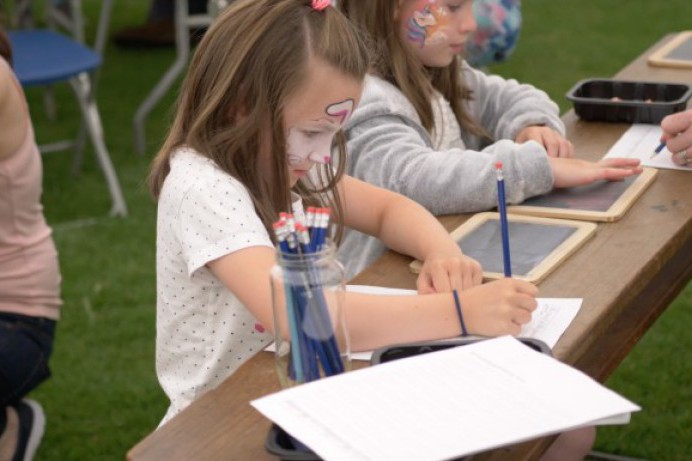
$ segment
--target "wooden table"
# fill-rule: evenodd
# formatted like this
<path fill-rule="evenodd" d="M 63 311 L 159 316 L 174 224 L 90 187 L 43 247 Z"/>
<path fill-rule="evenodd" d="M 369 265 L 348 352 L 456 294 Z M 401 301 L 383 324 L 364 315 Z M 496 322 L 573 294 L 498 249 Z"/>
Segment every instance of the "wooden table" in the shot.
<path fill-rule="evenodd" d="M 540 297 L 584 297 L 584 302 L 580 312 L 553 350 L 555 358 L 580 369 L 601 382 L 605 381 L 655 320 L 688 283 L 692 274 L 692 175 L 687 172 L 660 170 L 655 182 L 619 222 L 599 225 L 596 235 L 540 284 Z M 206 394 L 159 430 L 151 434 L 134 447 L 127 455 L 129 461 L 160 460 L 275 460 L 262 446 L 271 423 L 249 405 L 249 401 L 279 389 L 271 353 L 259 353 L 216 389 Z M 594 160 L 600 158 L 628 127 L 624 124 L 581 122 L 571 110 L 563 118 L 568 130 L 568 137 L 576 146 L 577 156 Z M 410 258 L 390 252 L 354 279 L 353 283 L 405 288 L 415 288 L 415 277 L 407 270 Z M 616 75 L 618 79 L 691 83 L 692 71 L 648 67 L 645 57 L 671 37 L 666 37 Z M 536 459 L 550 440 L 543 439 L 478 455 L 473 459 Z M 454 229 L 469 216 L 448 216 L 439 218 L 448 229 Z"/>

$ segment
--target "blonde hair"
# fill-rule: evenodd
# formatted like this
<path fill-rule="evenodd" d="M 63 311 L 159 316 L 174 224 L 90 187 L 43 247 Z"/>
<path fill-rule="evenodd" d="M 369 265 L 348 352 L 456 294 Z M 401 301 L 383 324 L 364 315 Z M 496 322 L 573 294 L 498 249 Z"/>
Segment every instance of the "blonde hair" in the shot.
<path fill-rule="evenodd" d="M 421 66 L 408 45 L 402 42 L 399 32 L 401 25 L 395 18 L 399 0 L 341 0 L 338 4 L 346 16 L 371 40 L 382 45 L 378 50 L 379 57 L 373 64 L 372 72 L 391 83 L 401 90 L 414 107 L 425 129 L 430 133 L 435 125 L 432 104 L 434 90 L 438 90 L 449 103 L 461 128 L 475 135 L 487 137 L 485 130 L 474 120 L 464 107 L 464 101 L 472 99 L 472 93 L 464 84 L 461 72 L 461 59 L 457 56 L 449 66 L 442 68 L 429 68 Z"/>
<path fill-rule="evenodd" d="M 283 115 L 285 103 L 305 81 L 309 64 L 315 58 L 359 81 L 363 80 L 369 65 L 366 48 L 347 19 L 332 6 L 320 11 L 312 9 L 310 0 L 237 0 L 220 15 L 205 34 L 194 54 L 178 100 L 176 114 L 167 138 L 153 162 L 149 178 L 151 194 L 157 199 L 170 168 L 170 157 L 176 148 L 185 145 L 210 158 L 224 171 L 244 184 L 252 197 L 256 211 L 272 237 L 271 226 L 280 211 L 289 211 L 291 203 Z M 338 132 L 336 140 L 339 151 L 336 173 L 329 164 L 316 175 L 318 185 L 304 178 L 293 188 L 309 205 L 330 206 L 338 224 L 337 240 L 342 234 L 342 210 L 338 193 L 331 193 L 344 170 L 345 146 L 343 134 Z M 271 151 L 269 159 L 260 160 L 258 152 Z"/>

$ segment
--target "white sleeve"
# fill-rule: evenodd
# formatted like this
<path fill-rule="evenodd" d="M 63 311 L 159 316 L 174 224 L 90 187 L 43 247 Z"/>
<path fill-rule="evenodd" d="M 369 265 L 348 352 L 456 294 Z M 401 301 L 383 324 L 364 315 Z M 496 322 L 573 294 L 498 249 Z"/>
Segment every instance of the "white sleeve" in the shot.
<path fill-rule="evenodd" d="M 178 215 L 177 232 L 181 246 L 182 256 L 186 262 L 188 276 L 209 262 L 236 251 L 253 246 L 273 246 L 270 238 L 262 222 L 256 213 L 251 199 L 244 187 L 231 178 L 222 178 L 209 183 L 198 182 L 188 189 L 181 204 Z"/>

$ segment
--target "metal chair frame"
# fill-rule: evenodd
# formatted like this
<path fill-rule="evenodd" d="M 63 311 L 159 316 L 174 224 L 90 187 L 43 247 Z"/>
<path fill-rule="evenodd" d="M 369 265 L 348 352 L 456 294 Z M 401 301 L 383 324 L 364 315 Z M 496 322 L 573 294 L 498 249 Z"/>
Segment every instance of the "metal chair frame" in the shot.
<path fill-rule="evenodd" d="M 100 62 L 95 68 L 52 79 L 54 82 L 65 81 L 70 85 L 76 97 L 82 116 L 82 125 L 76 140 L 61 141 L 39 146 L 42 154 L 74 148 L 75 152 L 73 163 L 73 170 L 77 170 L 81 163 L 85 135 L 88 135 L 92 143 L 98 163 L 104 175 L 112 199 L 111 216 L 127 216 L 127 208 L 118 179 L 105 143 L 103 128 L 95 97 L 95 83 Z M 87 47 L 84 43 L 84 23 L 80 0 L 63 0 L 59 2 L 52 0 L 45 0 L 45 18 L 48 30 L 57 35 L 59 27 L 68 30 L 70 35 L 60 34 L 68 39 Z M 89 50 L 97 54 L 100 61 L 103 55 L 112 5 L 112 0 L 103 0 L 94 47 Z M 19 27 L 33 24 L 32 0 L 18 0 L 10 15 L 11 21 Z M 25 33 L 20 30 L 10 33 L 10 39 L 21 40 L 34 32 L 30 29 Z M 44 99 L 49 116 L 55 111 L 49 89 Z M 20 82 L 25 86 L 40 85 L 45 86 L 45 84 L 22 80 L 22 75 L 18 74 Z M 69 15 L 59 7 L 66 5 L 69 9 Z M 34 29 L 35 32 L 42 29 Z"/>

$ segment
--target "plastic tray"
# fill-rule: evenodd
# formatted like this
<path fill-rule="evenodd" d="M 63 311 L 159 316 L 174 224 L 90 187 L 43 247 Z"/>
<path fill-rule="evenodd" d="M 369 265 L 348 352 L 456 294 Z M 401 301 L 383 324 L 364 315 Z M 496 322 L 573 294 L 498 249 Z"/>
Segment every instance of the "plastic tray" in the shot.
<path fill-rule="evenodd" d="M 459 346 L 467 345 L 486 340 L 488 338 L 461 338 L 452 340 L 420 342 L 402 344 L 381 348 L 374 351 L 371 360 L 373 365 L 399 359 Z M 552 351 L 544 342 L 533 338 L 516 338 L 521 342 L 527 346 L 539 352 L 552 356 Z"/>
<path fill-rule="evenodd" d="M 607 79 L 587 79 L 579 82 L 566 94 L 567 99 L 573 102 L 575 112 L 581 119 L 589 121 L 597 121 L 658 124 L 667 115 L 684 110 L 692 94 L 692 88 L 688 85 L 676 83 L 626 81 Z"/>
<path fill-rule="evenodd" d="M 296 449 L 293 441 L 289 435 L 278 425 L 272 424 L 265 441 L 265 447 L 266 451 L 284 461 L 321 461 L 322 459 L 314 453 L 303 451 Z"/>

